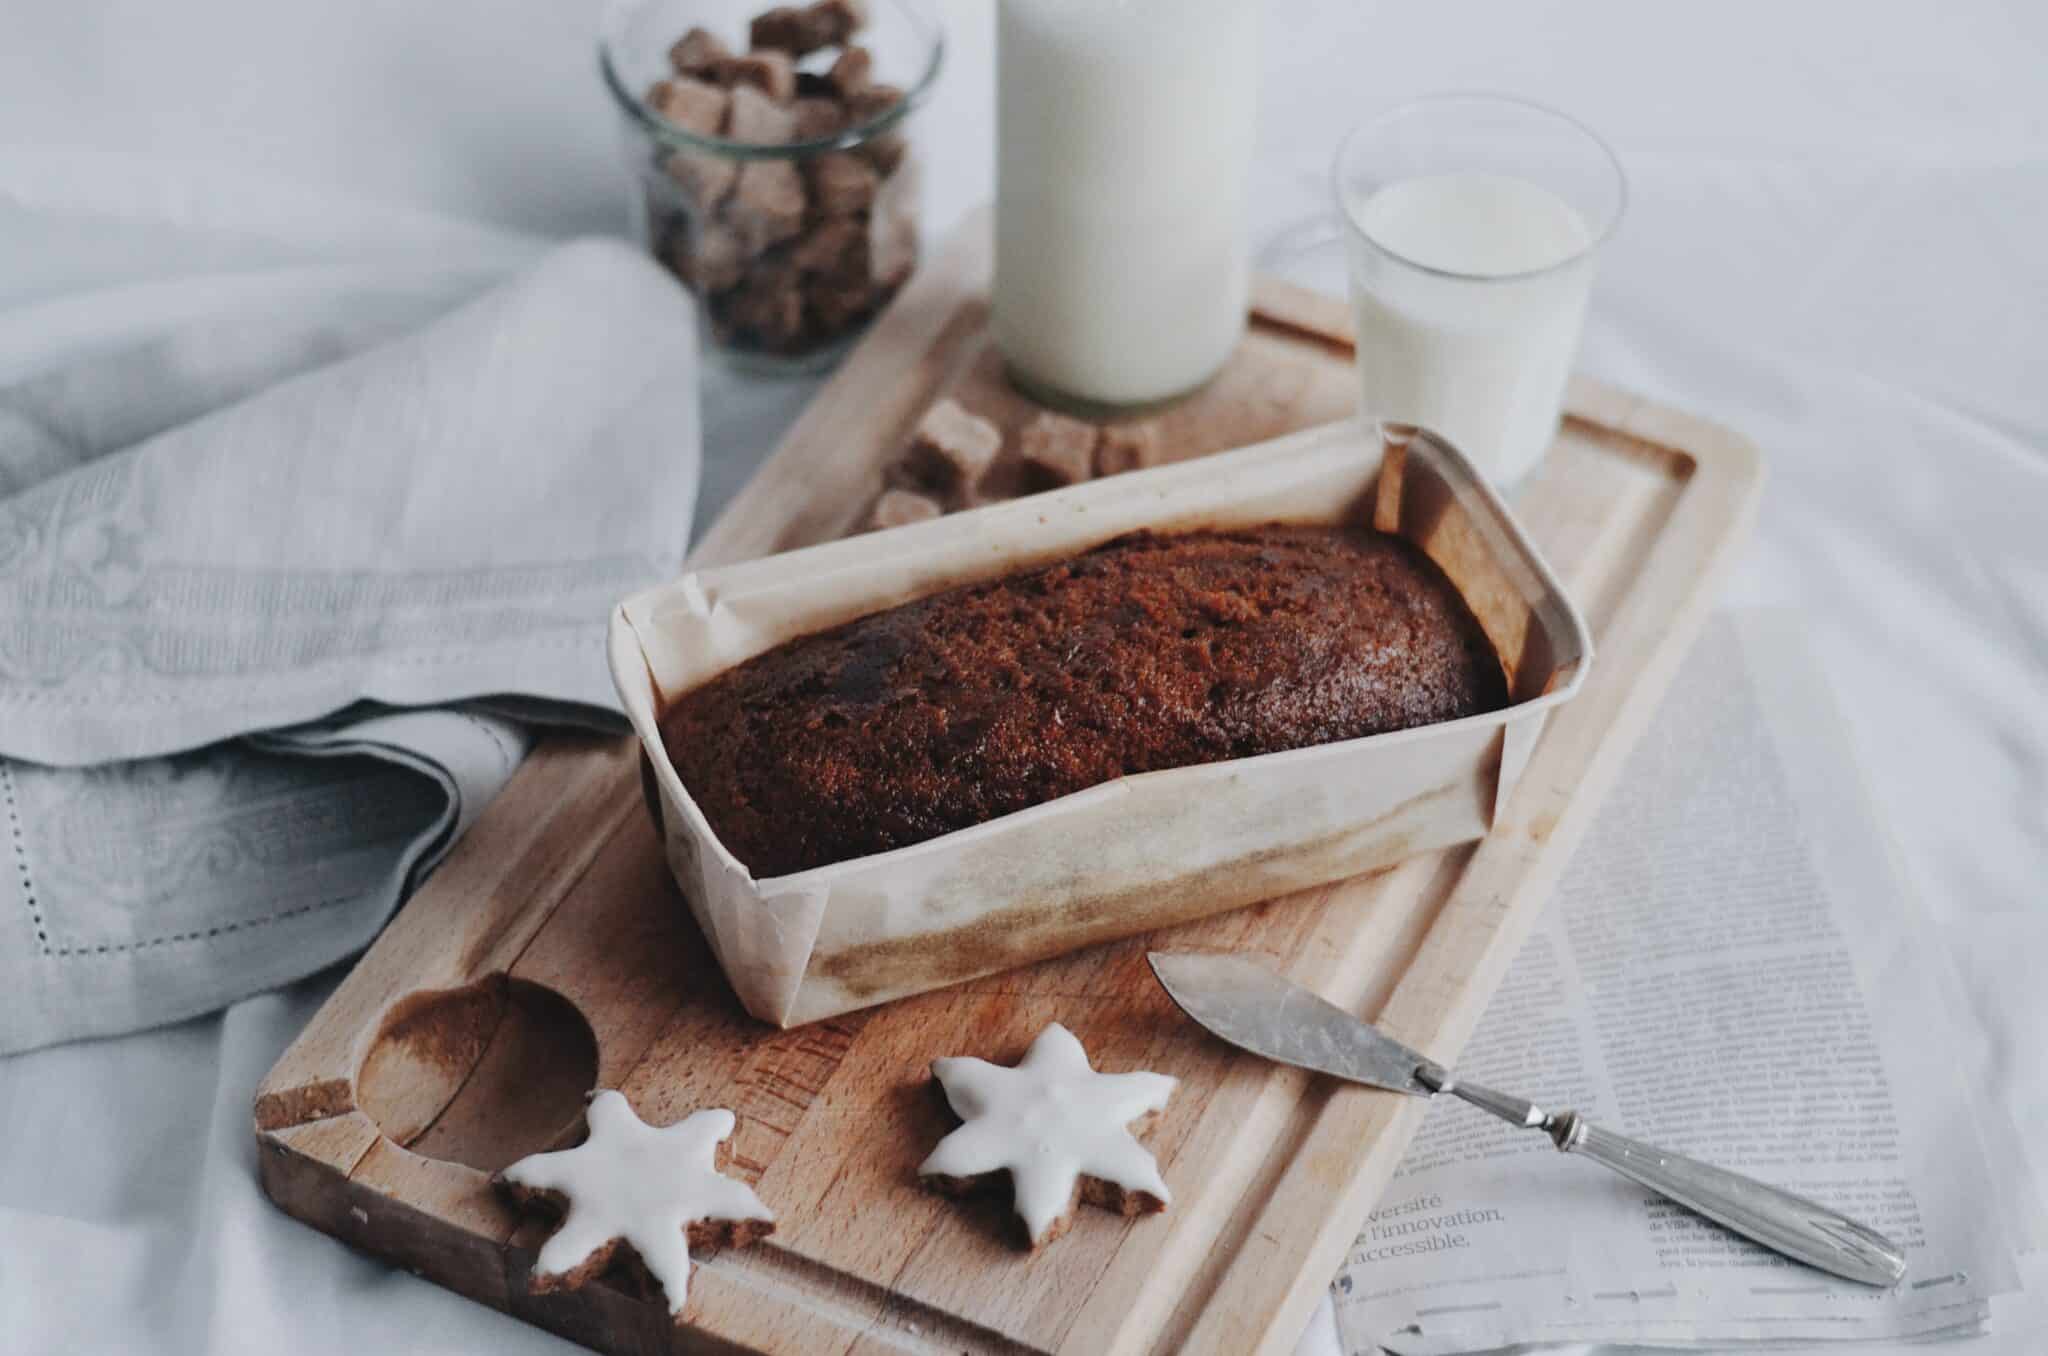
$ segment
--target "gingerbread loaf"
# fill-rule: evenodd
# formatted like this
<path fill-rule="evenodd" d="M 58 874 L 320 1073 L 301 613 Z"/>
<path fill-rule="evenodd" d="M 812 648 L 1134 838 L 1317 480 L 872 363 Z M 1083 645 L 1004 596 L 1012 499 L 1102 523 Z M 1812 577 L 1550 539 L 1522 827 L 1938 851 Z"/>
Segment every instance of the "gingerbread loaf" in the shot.
<path fill-rule="evenodd" d="M 1351 739 L 1496 710 L 1508 702 L 1503 668 L 1476 620 L 1438 568 L 1408 542 L 1364 528 L 1272 525 L 1249 530 L 1127 535 L 1069 559 L 933 595 L 777 646 L 686 693 L 662 715 L 663 745 L 716 836 L 757 878 L 778 876 L 915 844 L 1123 776 Z"/>

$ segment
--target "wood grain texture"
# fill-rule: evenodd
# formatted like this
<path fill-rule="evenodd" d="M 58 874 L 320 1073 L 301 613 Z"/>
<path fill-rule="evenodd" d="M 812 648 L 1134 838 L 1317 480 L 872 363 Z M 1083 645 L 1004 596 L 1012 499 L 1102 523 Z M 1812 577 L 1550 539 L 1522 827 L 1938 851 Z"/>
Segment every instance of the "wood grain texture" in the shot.
<path fill-rule="evenodd" d="M 1422 1102 L 1321 1080 L 1235 1054 L 1191 1028 L 1149 977 L 1143 952 L 1156 945 L 1249 952 L 1447 1061 L 1460 1050 L 1699 624 L 1718 568 L 1745 527 L 1761 478 L 1754 449 L 1715 426 L 1580 380 L 1553 454 L 1517 498 L 1522 519 L 1591 622 L 1599 652 L 1584 691 L 1551 718 L 1495 831 L 1484 841 L 1372 875 L 787 1032 L 741 1014 L 667 874 L 626 741 L 553 740 L 535 755 L 264 1080 L 256 1106 L 264 1188 L 281 1207 L 336 1236 L 515 1315 L 605 1351 L 1285 1353 L 1420 1121 Z M 487 1190 L 481 1164 L 578 1138 L 577 1109 L 560 1098 L 591 1069 L 657 1124 L 709 1105 L 737 1111 L 731 1166 L 778 1212 L 778 1233 L 760 1246 L 700 1258 L 684 1326 L 625 1281 L 534 1297 L 525 1281 L 546 1225 L 511 1215 Z M 1175 1198 L 1166 1214 L 1129 1219 L 1084 1207 L 1068 1235 L 1033 1254 L 1020 1248 L 1003 1199 L 951 1200 L 921 1189 L 914 1167 L 953 1122 L 927 1080 L 930 1059 L 957 1052 L 1010 1061 L 1052 1019 L 1076 1031 L 1100 1068 L 1166 1071 L 1182 1084 L 1150 1139 Z M 707 536 L 691 564 L 722 563 L 830 538 L 859 521 L 919 413 L 944 393 L 1014 430 L 1035 408 L 1008 388 L 986 333 L 984 224 L 976 224 L 912 282 Z M 1259 284 L 1252 327 L 1225 374 L 1152 422 L 1175 457 L 1241 445 L 1348 414 L 1355 400 L 1344 305 L 1276 283 Z"/>

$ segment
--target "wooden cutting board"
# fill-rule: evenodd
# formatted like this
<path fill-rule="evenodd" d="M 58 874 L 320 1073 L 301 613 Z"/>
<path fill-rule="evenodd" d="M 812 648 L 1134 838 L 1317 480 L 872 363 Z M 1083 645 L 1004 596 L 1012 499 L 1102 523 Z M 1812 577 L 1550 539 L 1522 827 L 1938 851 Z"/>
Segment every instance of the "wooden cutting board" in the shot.
<path fill-rule="evenodd" d="M 1582 694 L 1554 715 L 1499 826 L 1484 842 L 1245 910 L 784 1033 L 740 1012 L 663 866 L 628 740 L 560 737 L 547 741 L 361 961 L 262 1083 L 254 1110 L 264 1188 L 278 1205 L 312 1225 L 459 1292 L 607 1352 L 730 1350 L 814 1353 L 1287 1352 L 1421 1119 L 1423 1102 L 1322 1080 L 1233 1053 L 1189 1025 L 1151 980 L 1142 955 L 1156 945 L 1251 952 L 1442 1061 L 1455 1059 L 1698 626 L 1721 564 L 1748 521 L 1761 480 L 1757 452 L 1727 430 L 1580 380 L 1555 449 L 1518 500 L 1519 513 L 1594 627 L 1598 654 Z M 626 1279 L 537 1298 L 525 1286 L 544 1227 L 510 1213 L 487 1187 L 490 1169 L 577 1137 L 585 1089 L 617 1086 L 655 1124 L 713 1105 L 737 1110 L 732 1165 L 779 1215 L 768 1243 L 701 1259 L 682 1327 Z M 953 1201 L 920 1190 L 914 1167 L 953 1123 L 926 1079 L 933 1056 L 968 1052 L 1008 1063 L 1052 1019 L 1072 1027 L 1102 1068 L 1166 1071 L 1182 1084 L 1151 1140 L 1175 1199 L 1168 1213 L 1130 1221 L 1085 1207 L 1068 1235 L 1034 1255 L 1014 1246 L 1004 1200 Z M 986 220 L 974 223 L 908 287 L 703 540 L 692 565 L 723 563 L 832 538 L 859 521 L 918 414 L 943 393 L 1014 428 L 1031 407 L 1005 385 L 986 332 Z M 1210 387 L 1156 418 L 1168 447 L 1195 456 L 1348 415 L 1355 401 L 1345 307 L 1326 298 L 1265 284 L 1239 354 Z"/>

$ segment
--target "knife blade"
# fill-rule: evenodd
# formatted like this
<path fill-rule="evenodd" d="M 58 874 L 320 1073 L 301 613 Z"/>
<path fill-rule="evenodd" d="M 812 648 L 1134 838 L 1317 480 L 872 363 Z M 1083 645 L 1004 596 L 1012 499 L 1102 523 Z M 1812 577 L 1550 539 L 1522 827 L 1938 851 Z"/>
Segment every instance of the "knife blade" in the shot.
<path fill-rule="evenodd" d="M 1221 1039 L 1261 1057 L 1392 1091 L 1427 1096 L 1443 1085 L 1442 1070 L 1424 1057 L 1351 1014 L 1250 960 L 1232 954 L 1151 952 L 1147 957 L 1162 986 L 1187 1015 Z"/>

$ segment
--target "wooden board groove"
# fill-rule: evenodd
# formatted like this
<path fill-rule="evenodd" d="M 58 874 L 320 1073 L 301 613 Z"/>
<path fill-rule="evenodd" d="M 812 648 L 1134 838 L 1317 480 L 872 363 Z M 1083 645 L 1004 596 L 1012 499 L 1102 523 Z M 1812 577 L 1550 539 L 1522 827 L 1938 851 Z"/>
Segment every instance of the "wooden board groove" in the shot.
<path fill-rule="evenodd" d="M 264 1081 L 255 1106 L 264 1188 L 282 1208 L 350 1243 L 531 1322 L 608 1351 L 1284 1353 L 1418 1124 L 1423 1103 L 1256 1063 L 1196 1034 L 1151 982 L 1142 951 L 1155 942 L 1253 953 L 1446 1060 L 1462 1046 L 1695 630 L 1717 570 L 1752 512 L 1761 475 L 1755 450 L 1723 429 L 1581 380 L 1553 455 L 1517 498 L 1524 521 L 1592 623 L 1599 652 L 1582 694 L 1554 714 L 1495 830 L 1485 841 L 1361 878 L 793 1031 L 772 1031 L 740 1013 L 665 870 L 626 740 L 550 739 L 386 931 Z M 711 1104 L 738 1111 L 732 1164 L 779 1213 L 778 1235 L 752 1250 L 702 1260 L 683 1327 L 625 1282 L 533 1297 L 525 1280 L 546 1225 L 513 1217 L 488 1191 L 486 1171 L 407 1148 L 464 1153 L 470 1163 L 573 1139 L 577 1107 L 560 1092 L 584 1079 L 621 1088 L 651 1122 Z M 1157 1068 L 1182 1082 L 1152 1141 L 1176 1198 L 1167 1214 L 1129 1221 L 1085 1208 L 1070 1234 L 1035 1254 L 1014 1247 L 1003 1202 L 945 1200 L 919 1188 L 914 1165 L 952 1123 L 924 1078 L 931 1057 L 957 1052 L 1012 1059 L 1048 1019 L 1073 1026 L 1102 1068 Z M 1032 408 L 1005 385 L 986 334 L 984 223 L 916 277 L 705 538 L 692 563 L 718 564 L 839 534 L 858 518 L 917 414 L 943 392 L 1012 427 Z M 1192 455 L 1345 415 L 1354 401 L 1345 307 L 1331 299 L 1262 281 L 1247 341 L 1222 377 L 1156 420 L 1166 445 Z M 402 1145 L 377 1128 L 390 1103 L 410 1118 Z M 432 1025 L 445 1010 L 472 1025 L 438 1043 Z M 547 1066 L 512 1077 L 514 1056 Z M 374 1045 L 378 1082 L 361 1078 Z"/>

